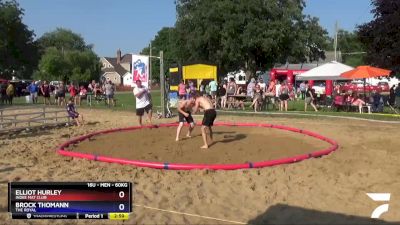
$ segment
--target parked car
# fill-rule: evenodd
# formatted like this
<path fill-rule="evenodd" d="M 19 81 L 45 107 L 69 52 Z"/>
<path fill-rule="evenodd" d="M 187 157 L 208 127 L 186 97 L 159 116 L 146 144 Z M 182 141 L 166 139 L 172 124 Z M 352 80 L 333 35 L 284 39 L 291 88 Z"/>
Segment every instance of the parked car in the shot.
<path fill-rule="evenodd" d="M 374 92 L 372 91 L 382 92 L 382 87 L 377 85 L 373 85 L 366 83 L 364 88 L 364 82 L 362 81 L 353 81 L 349 83 L 345 83 L 342 87 L 341 91 L 343 91 L 350 92 L 348 91 L 354 92 L 363 93 L 365 89 L 365 92 Z"/>
<path fill-rule="evenodd" d="M 379 87 L 380 87 L 382 92 L 388 92 L 390 91 L 390 87 L 388 82 L 380 82 L 376 85 Z"/>

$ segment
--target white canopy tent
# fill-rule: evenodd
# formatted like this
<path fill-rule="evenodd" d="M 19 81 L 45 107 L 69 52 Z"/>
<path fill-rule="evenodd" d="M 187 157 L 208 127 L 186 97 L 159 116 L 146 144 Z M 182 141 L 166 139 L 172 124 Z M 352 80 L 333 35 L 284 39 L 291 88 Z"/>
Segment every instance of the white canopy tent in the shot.
<path fill-rule="evenodd" d="M 349 80 L 347 79 L 339 76 L 343 73 L 354 69 L 353 67 L 334 61 L 331 62 L 327 63 L 307 71 L 296 76 L 296 80 L 304 81 L 305 80 Z"/>

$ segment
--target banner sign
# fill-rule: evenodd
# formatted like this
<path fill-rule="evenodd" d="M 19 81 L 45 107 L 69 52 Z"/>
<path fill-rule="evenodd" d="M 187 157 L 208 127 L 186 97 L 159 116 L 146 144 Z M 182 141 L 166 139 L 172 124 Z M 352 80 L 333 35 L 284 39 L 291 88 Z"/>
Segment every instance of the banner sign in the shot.
<path fill-rule="evenodd" d="M 138 55 L 132 55 L 132 67 L 133 81 L 135 84 L 136 80 L 141 80 L 143 86 L 148 87 L 149 81 L 149 58 L 148 56 Z"/>

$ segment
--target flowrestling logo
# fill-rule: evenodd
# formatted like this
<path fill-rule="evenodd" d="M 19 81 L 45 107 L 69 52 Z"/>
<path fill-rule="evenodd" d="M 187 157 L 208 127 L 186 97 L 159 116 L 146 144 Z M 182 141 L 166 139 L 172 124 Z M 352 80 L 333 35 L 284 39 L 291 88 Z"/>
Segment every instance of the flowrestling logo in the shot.
<path fill-rule="evenodd" d="M 389 193 L 366 193 L 373 201 L 386 202 L 388 202 L 387 203 L 380 205 L 372 212 L 371 217 L 372 218 L 380 218 L 381 215 L 389 210 L 389 206 L 388 201 L 389 203 L 391 194 Z"/>

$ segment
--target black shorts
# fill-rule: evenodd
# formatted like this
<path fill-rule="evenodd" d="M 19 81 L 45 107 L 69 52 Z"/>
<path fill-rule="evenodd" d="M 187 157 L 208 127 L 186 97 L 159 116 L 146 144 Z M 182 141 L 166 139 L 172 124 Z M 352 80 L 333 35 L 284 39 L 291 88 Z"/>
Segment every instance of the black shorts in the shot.
<path fill-rule="evenodd" d="M 144 112 L 149 113 L 149 112 L 152 108 L 152 104 L 147 105 L 146 107 L 142 108 L 137 108 L 136 111 L 136 115 L 139 116 L 143 116 L 144 114 Z"/>
<path fill-rule="evenodd" d="M 192 117 L 190 112 L 186 112 L 190 115 L 187 117 L 186 117 L 181 113 L 179 111 L 179 122 L 185 123 L 184 122 L 186 121 L 188 124 L 193 123 L 194 123 L 193 117 Z"/>
<path fill-rule="evenodd" d="M 281 101 L 285 101 L 289 99 L 289 95 L 287 94 L 281 94 L 279 97 Z"/>
<path fill-rule="evenodd" d="M 214 121 L 216 118 L 217 114 L 215 110 L 216 109 L 209 109 L 204 112 L 204 115 L 202 123 L 203 126 L 207 126 L 209 127 L 213 126 Z"/>

